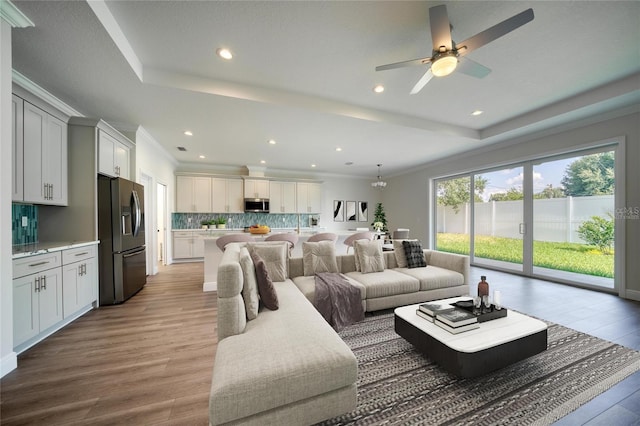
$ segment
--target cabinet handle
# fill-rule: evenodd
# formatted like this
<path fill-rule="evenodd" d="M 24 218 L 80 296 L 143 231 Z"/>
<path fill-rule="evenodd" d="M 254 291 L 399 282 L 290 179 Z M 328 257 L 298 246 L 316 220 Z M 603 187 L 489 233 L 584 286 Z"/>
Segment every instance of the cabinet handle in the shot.
<path fill-rule="evenodd" d="M 34 282 L 34 290 L 35 292 L 39 292 L 40 290 L 40 277 L 37 277 Z"/>
<path fill-rule="evenodd" d="M 34 267 L 44 265 L 49 263 L 49 261 L 40 261 L 42 262 L 38 262 L 33 264 L 29 264 L 29 267 Z"/>
<path fill-rule="evenodd" d="M 54 185 L 52 184 L 50 184 L 50 198 L 48 199 L 53 200 L 54 196 L 53 195 L 54 192 L 53 191 Z"/>
<path fill-rule="evenodd" d="M 46 275 L 42 277 L 42 280 L 43 284 L 42 288 L 46 290 L 47 286 L 46 283 L 47 285 L 46 280 Z"/>
<path fill-rule="evenodd" d="M 83 253 L 78 253 L 74 255 L 76 256 L 83 256 L 88 254 L 88 252 L 81 252 Z"/>

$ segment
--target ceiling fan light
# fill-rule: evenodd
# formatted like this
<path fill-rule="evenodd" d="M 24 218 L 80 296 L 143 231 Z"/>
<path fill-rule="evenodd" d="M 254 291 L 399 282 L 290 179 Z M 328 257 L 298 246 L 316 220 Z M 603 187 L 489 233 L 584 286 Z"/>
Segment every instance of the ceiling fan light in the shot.
<path fill-rule="evenodd" d="M 458 61 L 457 57 L 453 55 L 445 55 L 447 56 L 442 56 L 435 60 L 431 66 L 431 70 L 434 76 L 440 77 L 449 75 L 456 69 Z"/>

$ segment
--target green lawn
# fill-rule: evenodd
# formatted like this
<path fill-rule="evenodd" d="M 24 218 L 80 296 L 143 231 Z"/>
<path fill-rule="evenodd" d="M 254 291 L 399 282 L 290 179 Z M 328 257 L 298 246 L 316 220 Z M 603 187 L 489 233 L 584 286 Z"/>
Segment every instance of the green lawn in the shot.
<path fill-rule="evenodd" d="M 543 242 L 534 241 L 534 266 L 609 278 L 614 278 L 614 255 L 603 255 L 596 247 L 574 243 L 565 243 Z M 475 245 L 475 256 L 490 259 L 522 264 L 522 241 L 518 239 L 484 236 L 476 236 Z M 437 250 L 469 255 L 469 234 L 450 234 L 438 233 L 437 238 Z"/>

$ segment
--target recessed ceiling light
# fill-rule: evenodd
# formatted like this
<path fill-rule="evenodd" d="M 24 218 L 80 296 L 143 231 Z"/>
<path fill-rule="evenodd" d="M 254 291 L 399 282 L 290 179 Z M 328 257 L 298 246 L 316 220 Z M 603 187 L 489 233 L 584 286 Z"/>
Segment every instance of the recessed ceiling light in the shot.
<path fill-rule="evenodd" d="M 187 130 L 185 132 L 184 130 L 184 135 L 191 136 L 194 134 L 191 131 Z"/>
<path fill-rule="evenodd" d="M 338 152 L 342 151 L 342 148 L 338 147 L 334 150 L 336 150 Z"/>
<path fill-rule="evenodd" d="M 273 139 L 269 139 L 268 142 L 269 144 L 274 145 L 276 144 L 276 141 Z"/>
<path fill-rule="evenodd" d="M 206 158 L 205 155 L 199 155 L 199 158 L 202 159 Z"/>
<path fill-rule="evenodd" d="M 376 93 L 380 93 L 384 92 L 385 89 L 383 85 L 376 85 L 375 87 L 374 85 L 373 91 Z"/>
<path fill-rule="evenodd" d="M 316 164 L 311 164 L 311 167 L 314 168 L 316 167 Z"/>
<path fill-rule="evenodd" d="M 267 162 L 264 160 L 260 160 L 261 165 L 262 164 L 265 164 Z"/>
<path fill-rule="evenodd" d="M 472 112 L 471 115 L 476 116 L 483 114 L 483 111 L 479 110 L 476 110 Z"/>
<path fill-rule="evenodd" d="M 226 60 L 228 60 L 232 59 L 233 56 L 230 50 L 226 48 L 219 48 L 216 50 L 216 54 L 220 57 Z"/>

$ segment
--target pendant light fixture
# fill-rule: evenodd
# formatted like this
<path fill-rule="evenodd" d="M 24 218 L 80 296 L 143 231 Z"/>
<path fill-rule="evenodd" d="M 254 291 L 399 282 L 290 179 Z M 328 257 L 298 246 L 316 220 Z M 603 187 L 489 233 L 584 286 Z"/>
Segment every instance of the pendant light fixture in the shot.
<path fill-rule="evenodd" d="M 383 181 L 381 178 L 380 172 L 380 168 L 382 164 L 377 164 L 378 170 L 377 182 L 372 182 L 371 185 L 372 187 L 377 189 L 382 190 L 387 186 L 387 182 Z"/>

